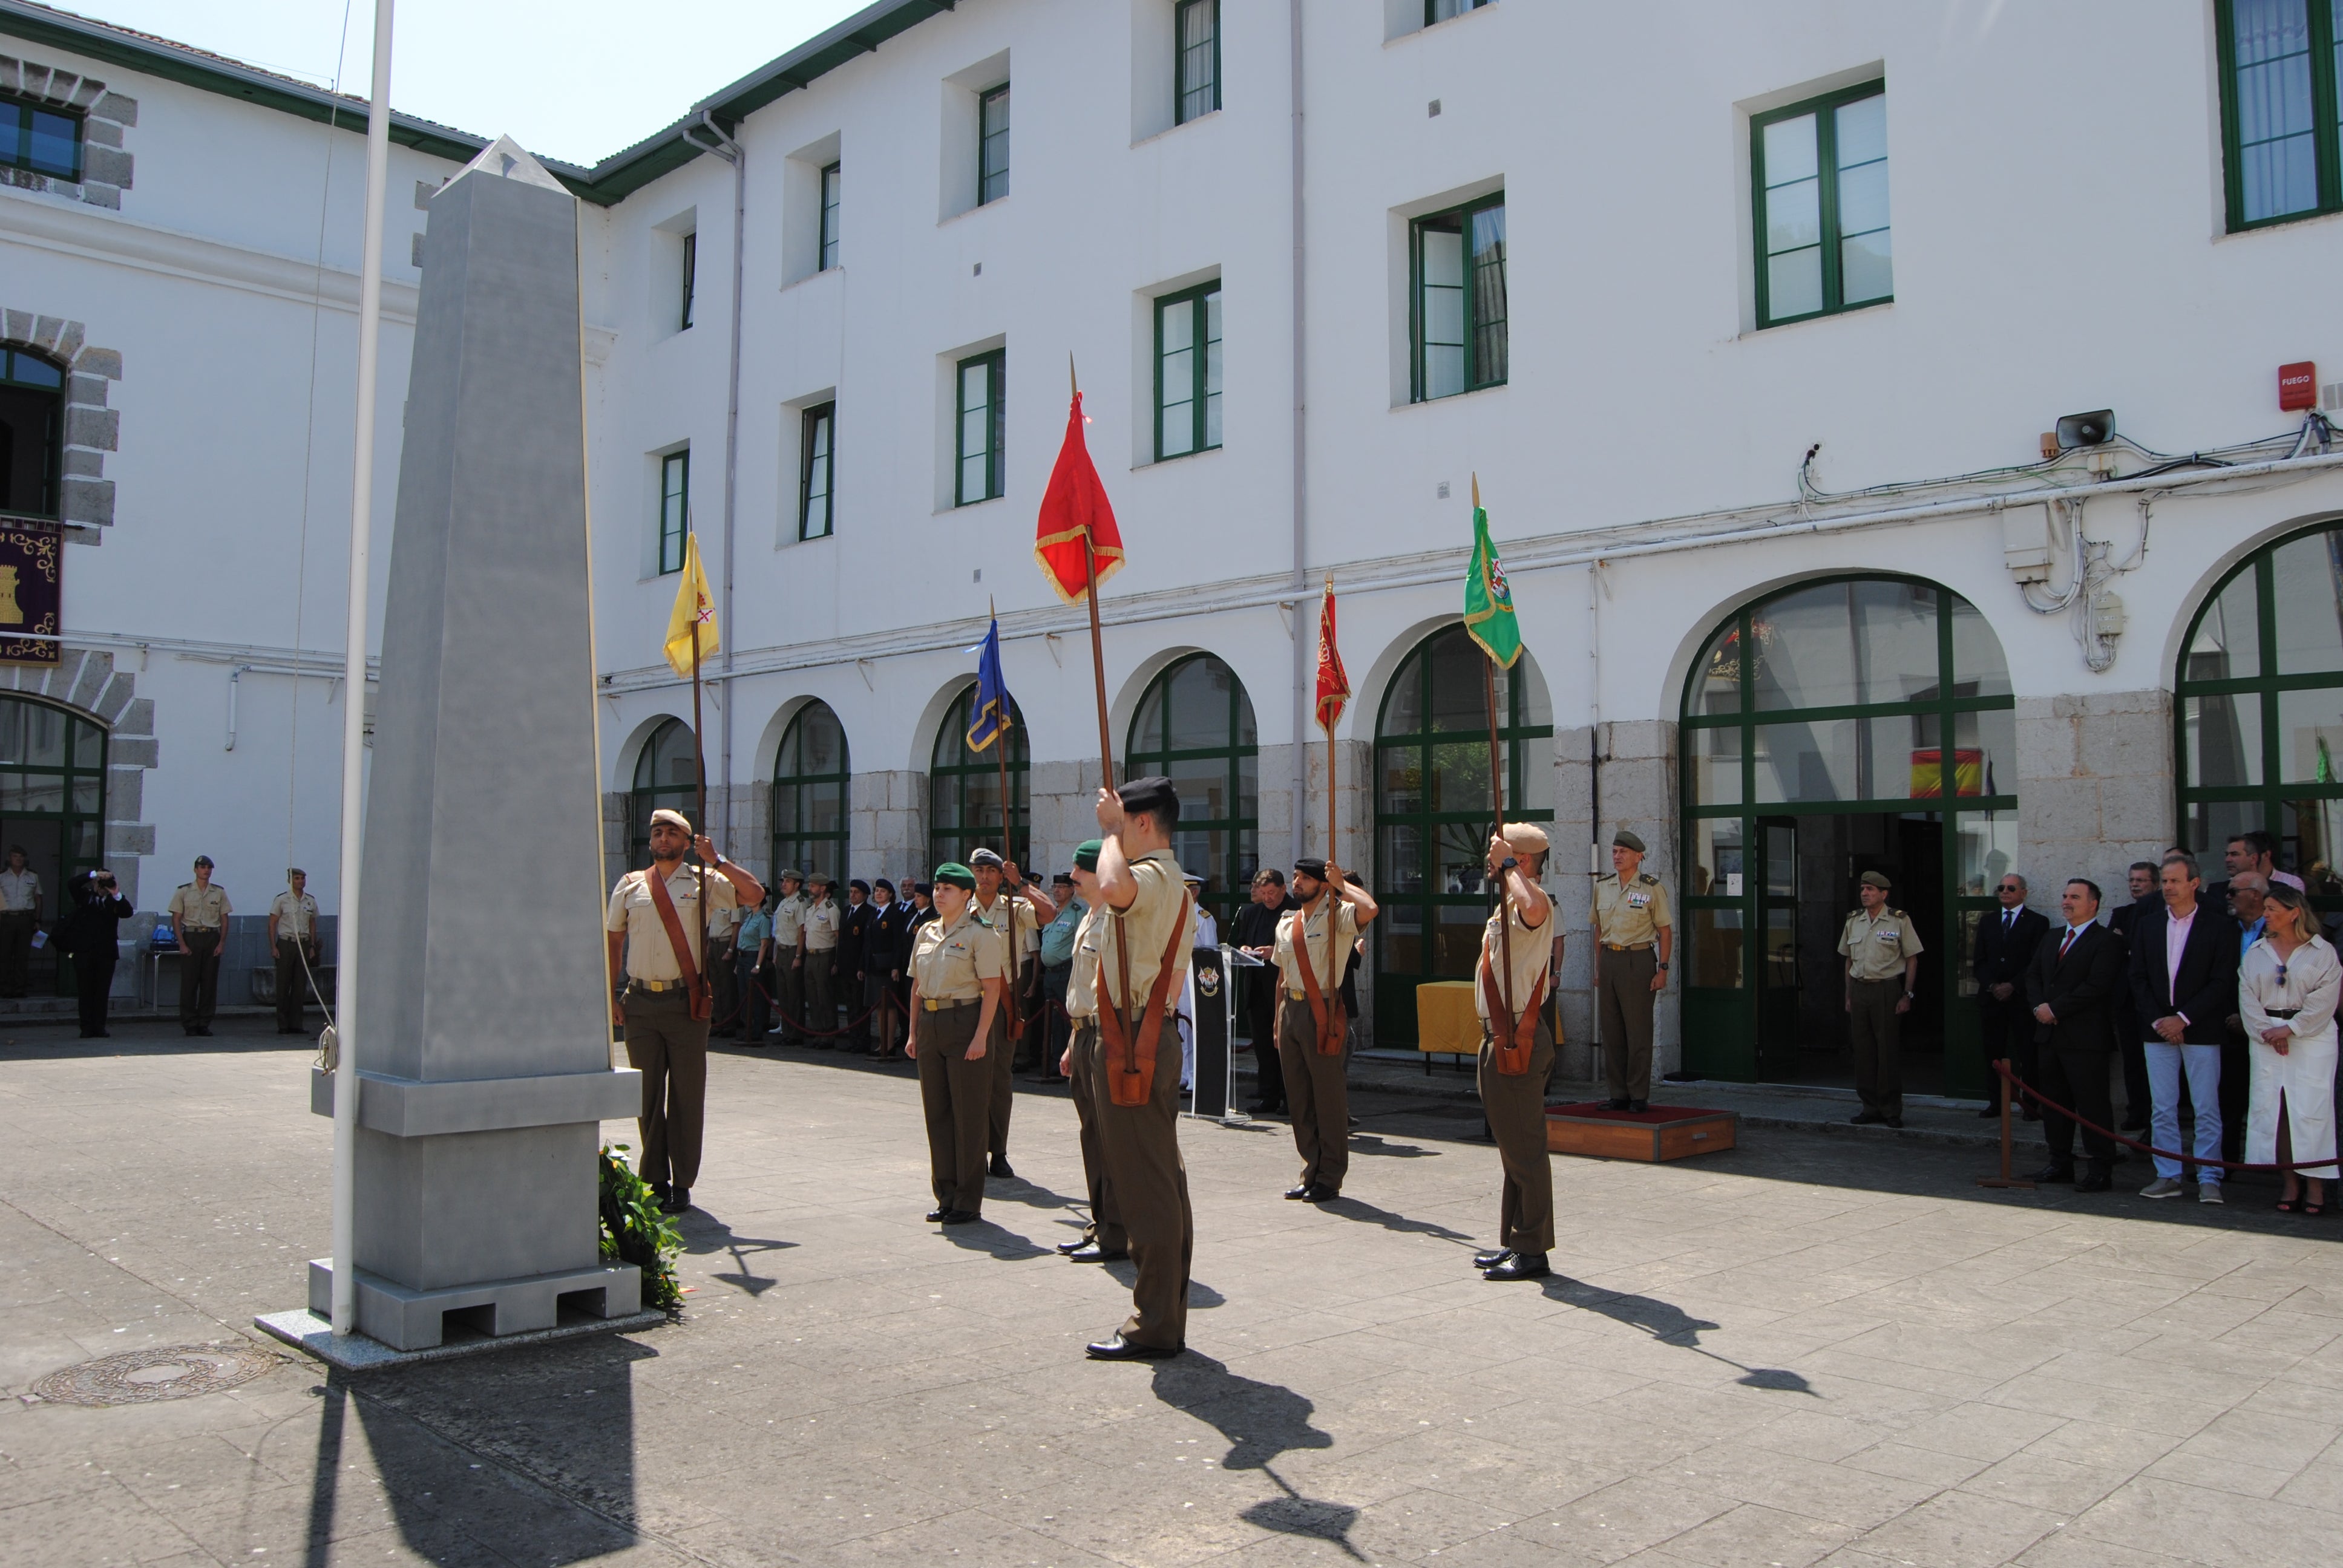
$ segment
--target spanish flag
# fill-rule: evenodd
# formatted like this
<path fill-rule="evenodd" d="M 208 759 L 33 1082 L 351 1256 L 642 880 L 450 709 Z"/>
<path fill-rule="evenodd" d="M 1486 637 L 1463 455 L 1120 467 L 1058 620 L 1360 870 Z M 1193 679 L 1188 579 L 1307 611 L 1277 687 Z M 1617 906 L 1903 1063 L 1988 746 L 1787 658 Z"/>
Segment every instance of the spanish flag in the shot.
<path fill-rule="evenodd" d="M 684 563 L 664 646 L 666 658 L 679 678 L 690 678 L 698 664 L 703 663 L 721 648 L 713 603 L 697 546 L 696 534 L 687 534 Z"/>

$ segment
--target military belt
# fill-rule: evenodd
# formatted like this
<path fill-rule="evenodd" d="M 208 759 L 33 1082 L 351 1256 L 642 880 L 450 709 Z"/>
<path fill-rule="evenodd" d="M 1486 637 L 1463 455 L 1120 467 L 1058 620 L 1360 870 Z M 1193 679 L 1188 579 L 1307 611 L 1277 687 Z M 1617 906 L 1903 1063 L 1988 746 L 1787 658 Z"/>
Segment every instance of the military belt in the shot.
<path fill-rule="evenodd" d="M 1654 943 L 1622 944 L 1605 942 L 1601 945 L 1607 950 L 1615 951 L 1633 951 L 1646 950 L 1654 947 Z"/>
<path fill-rule="evenodd" d="M 921 1000 L 923 1010 L 931 1013 L 980 1005 L 980 999 L 938 999 L 922 997 Z"/>
<path fill-rule="evenodd" d="M 679 979 L 666 980 L 650 980 L 636 977 L 630 977 L 628 983 L 630 988 L 654 993 L 685 990 L 685 982 Z"/>

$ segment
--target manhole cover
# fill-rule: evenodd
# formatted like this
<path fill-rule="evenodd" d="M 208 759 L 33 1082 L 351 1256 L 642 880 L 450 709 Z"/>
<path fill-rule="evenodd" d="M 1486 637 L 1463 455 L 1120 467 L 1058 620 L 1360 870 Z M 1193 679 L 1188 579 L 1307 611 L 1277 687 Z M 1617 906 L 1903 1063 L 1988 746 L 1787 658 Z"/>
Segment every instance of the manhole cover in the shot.
<path fill-rule="evenodd" d="M 85 1406 L 109 1406 L 191 1397 L 234 1387 L 272 1369 L 277 1360 L 263 1350 L 247 1346 L 181 1346 L 155 1348 L 106 1357 L 58 1371 L 35 1382 L 33 1392 L 44 1401 Z"/>

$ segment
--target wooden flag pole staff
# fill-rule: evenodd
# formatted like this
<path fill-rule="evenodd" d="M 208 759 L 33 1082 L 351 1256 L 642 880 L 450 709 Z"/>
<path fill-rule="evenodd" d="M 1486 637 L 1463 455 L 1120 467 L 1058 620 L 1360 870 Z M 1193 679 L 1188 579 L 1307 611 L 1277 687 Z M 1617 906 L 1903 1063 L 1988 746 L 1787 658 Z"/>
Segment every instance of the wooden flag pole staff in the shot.
<path fill-rule="evenodd" d="M 697 788 L 696 831 L 703 832 L 708 824 L 705 750 L 702 738 L 700 620 L 696 614 L 692 627 L 692 680 L 693 722 Z M 707 921 L 706 870 L 704 866 L 698 869 L 699 890 L 697 923 L 699 962 L 694 966 L 703 988 L 708 988 L 711 1022 L 713 1011 L 712 986 L 706 974 Z M 696 845 L 687 842 L 687 858 L 696 858 Z M 698 997 L 688 998 L 688 1006 L 697 1006 Z"/>
<path fill-rule="evenodd" d="M 1008 910 L 1007 960 L 1010 975 L 1007 994 L 1005 1050 L 1013 1055 L 1021 1026 L 1018 1012 L 1018 987 L 1020 965 L 1016 924 L 1016 900 L 1013 891 L 1004 889 L 1002 901 Z M 1000 780 L 1001 803 L 1002 852 L 1004 862 L 1017 861 L 1012 835 L 1013 814 L 1010 791 L 1010 777 L 1006 758 L 1010 726 L 1005 710 L 997 719 L 993 742 Z"/>
<path fill-rule="evenodd" d="M 1082 534 L 1085 562 L 1085 596 L 1093 662 L 1094 681 L 1103 786 L 1111 790 L 1116 788 L 1106 689 L 1103 672 L 1102 641 L 1098 600 L 1098 576 L 1094 539 L 1086 527 Z M 1070 387 L 1074 397 L 1080 397 L 1073 356 L 1069 354 Z"/>
<path fill-rule="evenodd" d="M 1503 827 L 1503 755 L 1494 678 L 1496 660 L 1483 649 L 1484 696 L 1488 719 L 1493 809 L 1495 823 L 1493 837 L 1502 838 Z M 1506 873 L 1501 869 L 1498 874 L 1498 917 L 1503 972 L 1498 990 L 1507 1014 L 1508 1030 L 1518 1020 L 1513 1008 L 1509 910 L 1505 908 L 1510 890 Z M 1482 508 L 1476 473 L 1472 481 L 1473 506 L 1476 513 Z"/>

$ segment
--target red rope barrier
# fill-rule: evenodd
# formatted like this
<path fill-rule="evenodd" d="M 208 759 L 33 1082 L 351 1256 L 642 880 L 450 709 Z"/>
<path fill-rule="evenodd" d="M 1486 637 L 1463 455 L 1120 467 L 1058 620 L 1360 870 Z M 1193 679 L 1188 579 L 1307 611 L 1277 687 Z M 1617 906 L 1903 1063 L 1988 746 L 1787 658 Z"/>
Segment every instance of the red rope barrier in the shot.
<path fill-rule="evenodd" d="M 2338 1167 L 2337 1158 L 2285 1163 L 2254 1163 L 2231 1161 L 2156 1149 L 2151 1145 L 2102 1127 L 2045 1098 L 2009 1070 L 2007 1062 L 1996 1060 L 1992 1065 L 2006 1083 L 2046 1111 L 2056 1113 L 2078 1125 L 2122 1145 L 2154 1156 L 2191 1165 L 2233 1171 L 2286 1172 L 2298 1173 Z"/>
<path fill-rule="evenodd" d="M 880 1004 L 875 1004 L 840 1028 L 834 1030 L 816 1029 L 797 1020 L 783 1018 L 781 1021 L 785 1029 L 802 1034 L 821 1038 L 836 1038 L 851 1033 L 878 1012 Z M 779 1000 L 752 972 L 748 980 L 765 997 L 769 1005 L 779 1006 Z M 724 1021 L 739 1016 L 739 1009 Z"/>

